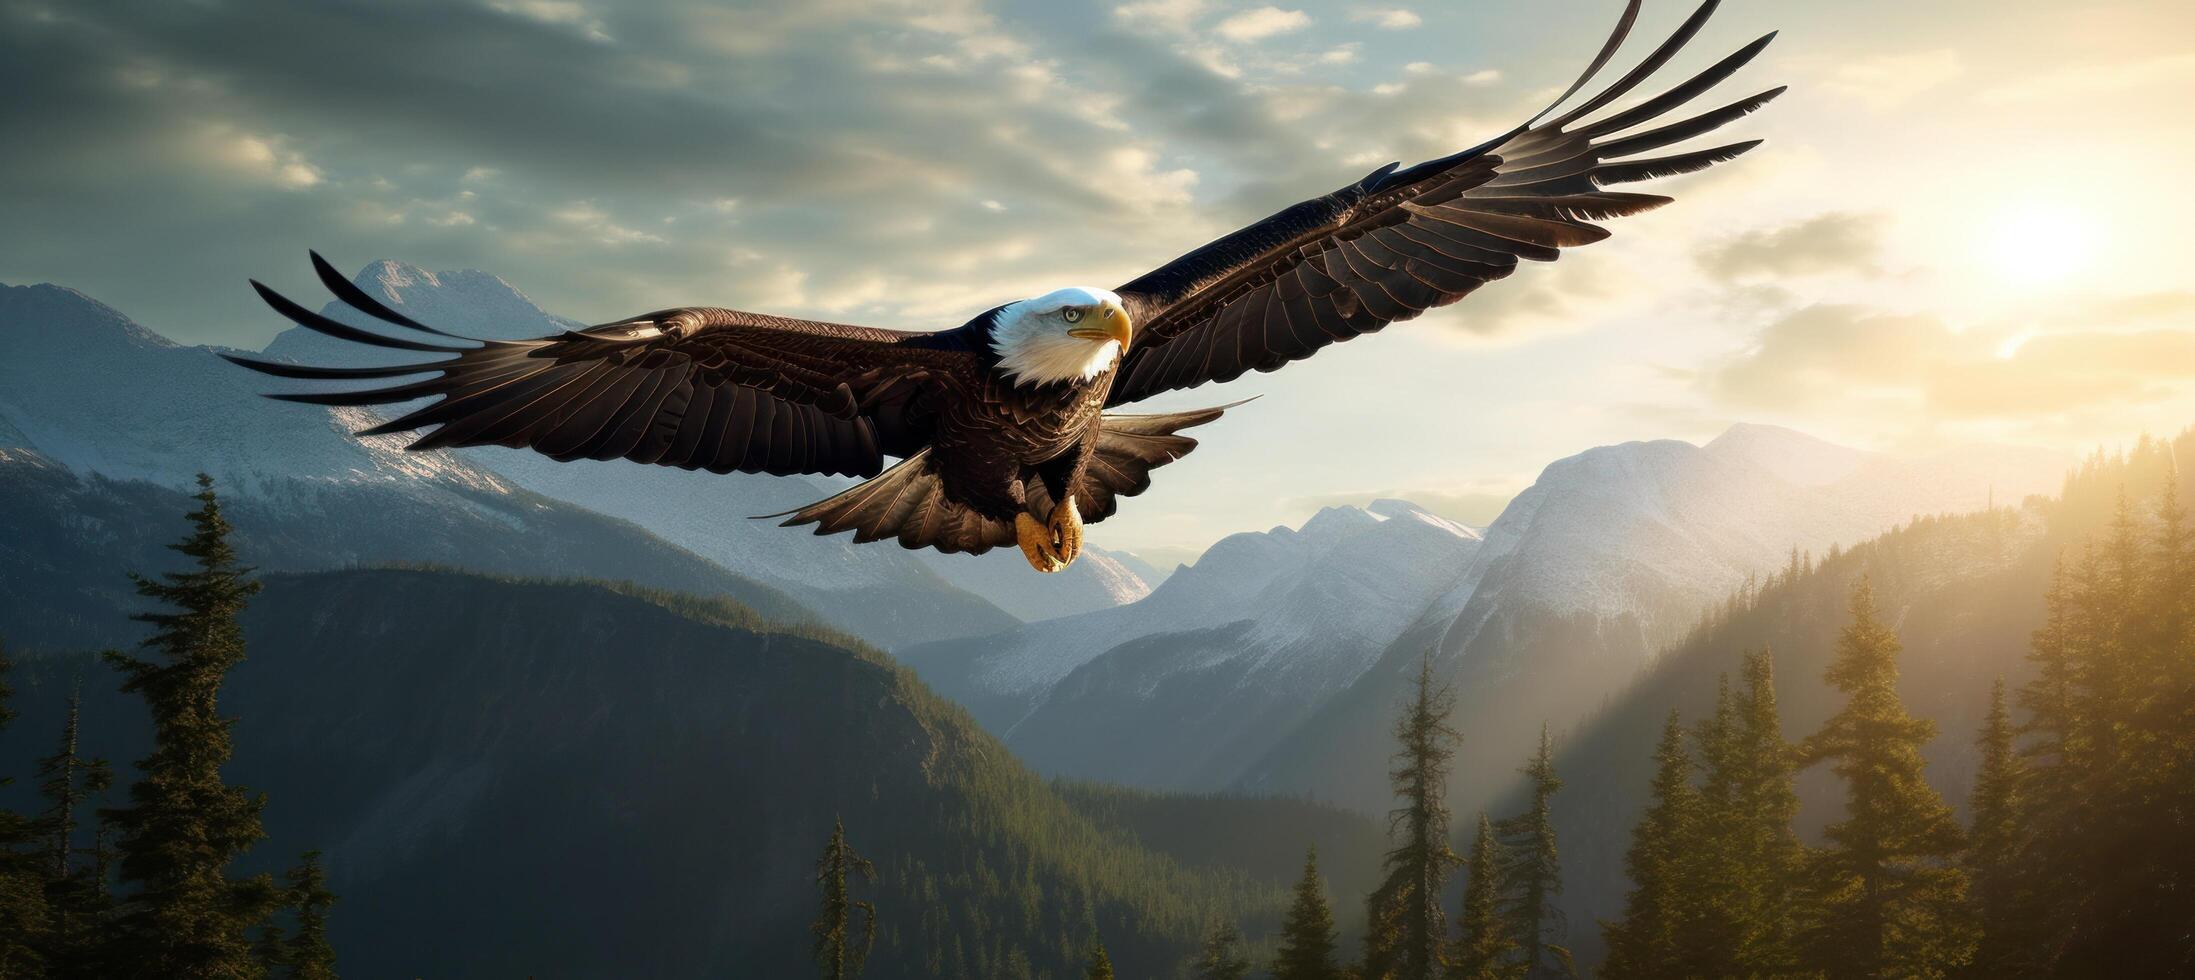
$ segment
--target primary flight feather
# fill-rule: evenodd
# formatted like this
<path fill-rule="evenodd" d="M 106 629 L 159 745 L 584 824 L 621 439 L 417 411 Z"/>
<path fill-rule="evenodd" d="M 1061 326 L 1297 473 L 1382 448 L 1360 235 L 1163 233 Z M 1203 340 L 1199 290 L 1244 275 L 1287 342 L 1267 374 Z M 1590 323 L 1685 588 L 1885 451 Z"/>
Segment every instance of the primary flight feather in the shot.
<path fill-rule="evenodd" d="M 782 516 L 824 535 L 852 530 L 856 539 L 975 553 L 1014 543 L 1039 572 L 1062 569 L 1080 553 L 1084 529 L 1148 486 L 1151 472 L 1197 445 L 1180 431 L 1215 419 L 1231 406 L 1158 415 L 1107 411 L 1161 393 L 1276 369 L 1325 347 L 1456 301 L 1516 268 L 1607 237 L 1594 222 L 1662 206 L 1669 197 L 1607 190 L 1611 186 L 1703 169 L 1746 152 L 1757 140 L 1653 155 L 1733 122 L 1781 94 L 1780 87 L 1669 122 L 1667 118 L 1754 58 L 1774 35 L 1765 36 L 1652 98 L 1592 119 L 1654 75 L 1700 28 L 1718 4 L 1709 0 L 1618 81 L 1549 120 L 1611 60 L 1635 21 L 1641 0 L 1630 0 L 1613 33 L 1578 81 L 1542 115 L 1474 148 L 1404 169 L 1393 163 L 1338 191 L 1300 203 L 1194 250 L 1114 290 L 1074 286 L 996 307 L 951 330 L 911 333 L 716 308 L 674 308 L 531 341 L 476 341 L 442 331 L 387 308 L 313 254 L 318 277 L 348 306 L 410 334 L 368 331 L 319 315 L 254 281 L 265 301 L 299 325 L 357 344 L 452 355 L 441 360 L 383 367 L 322 368 L 228 355 L 234 362 L 278 377 L 333 380 L 423 378 L 365 390 L 279 394 L 270 397 L 328 405 L 388 405 L 432 397 L 433 402 L 360 434 L 426 430 L 410 449 L 492 445 L 530 448 L 559 460 L 616 458 L 718 472 L 843 474 L 868 478 L 850 489 Z"/>

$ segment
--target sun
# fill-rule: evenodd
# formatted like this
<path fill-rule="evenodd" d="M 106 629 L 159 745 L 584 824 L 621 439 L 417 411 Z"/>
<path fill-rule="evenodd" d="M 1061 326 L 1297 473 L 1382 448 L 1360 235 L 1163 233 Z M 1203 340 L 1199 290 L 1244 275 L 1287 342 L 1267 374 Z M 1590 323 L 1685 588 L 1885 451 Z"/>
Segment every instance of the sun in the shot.
<path fill-rule="evenodd" d="M 2095 216 L 2079 208 L 2055 203 L 2033 202 L 2017 205 L 2002 212 L 1986 227 L 1981 252 L 1996 275 L 2011 283 L 2027 285 L 2052 285 L 2077 275 L 2092 265 L 2100 236 Z"/>

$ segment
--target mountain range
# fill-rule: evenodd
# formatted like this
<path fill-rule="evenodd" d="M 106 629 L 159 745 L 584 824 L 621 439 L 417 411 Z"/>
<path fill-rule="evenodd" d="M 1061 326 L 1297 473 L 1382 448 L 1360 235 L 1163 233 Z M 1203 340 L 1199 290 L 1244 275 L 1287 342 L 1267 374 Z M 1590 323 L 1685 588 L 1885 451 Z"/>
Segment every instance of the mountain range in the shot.
<path fill-rule="evenodd" d="M 1152 937 L 1124 958 L 1156 968 L 1185 948 L 1210 907 L 1264 922 L 1295 855 L 1250 870 L 1240 807 L 1341 851 L 1334 880 L 1359 887 L 1378 848 L 1360 815 L 1385 810 L 1392 713 L 1426 657 L 1458 695 L 1455 807 L 1500 809 L 1543 722 L 1563 736 L 1562 768 L 1579 788 L 1560 805 L 1574 923 L 1610 915 L 1650 727 L 1672 703 L 1691 711 L 1743 644 L 1775 644 L 1795 732 L 1826 710 L 1815 683 L 1840 589 L 1864 569 L 1908 629 L 1918 710 L 1963 731 L 1978 670 L 2009 670 L 2033 608 L 2014 601 L 2101 504 L 2055 452 L 1975 446 L 1920 457 L 1853 450 L 1773 426 L 1737 425 L 1703 445 L 1667 440 L 1599 447 L 1553 463 L 1486 528 L 1464 527 L 1400 499 L 1323 510 L 1302 524 L 1231 535 L 1171 572 L 1095 548 L 1063 576 L 1032 576 L 1015 555 L 940 556 L 800 534 L 750 519 L 832 493 L 837 481 L 710 475 L 619 463 L 561 464 L 507 449 L 407 454 L 392 437 L 352 438 L 373 415 L 262 400 L 262 384 L 201 347 L 178 346 L 78 292 L 44 284 L 0 292 L 0 601 L 8 641 L 34 655 L 31 690 L 91 667 L 59 652 L 134 641 L 136 600 L 121 572 L 170 569 L 193 474 L 215 475 L 249 561 L 276 575 L 252 634 L 271 674 L 240 674 L 238 708 L 275 755 L 238 758 L 245 781 L 328 802 L 269 820 L 278 843 L 328 847 L 341 891 L 365 909 L 351 947 L 412 914 L 402 896 L 448 878 L 467 885 L 423 914 L 510 934 L 508 955 L 462 950 L 455 931 L 415 960 L 393 951 L 368 973 L 450 962 L 486 975 L 611 954 L 559 935 L 579 929 L 546 900 L 505 921 L 468 918 L 472 907 L 559 892 L 492 846 L 505 838 L 553 852 L 519 821 L 529 798 L 635 857 L 634 868 L 580 867 L 578 885 L 624 894 L 640 869 L 678 881 L 679 900 L 762 930 L 799 930 L 788 886 L 830 811 L 897 826 L 869 838 L 897 863 L 894 903 L 956 902 L 974 912 L 894 923 L 893 942 L 929 969 L 998 975 L 1014 949 L 1062 969 L 1087 924 Z M 485 337 L 534 336 L 569 327 L 496 277 L 375 262 L 355 282 L 418 319 Z M 666 913 L 665 928 L 703 937 L 689 957 L 648 962 L 676 974 L 782 955 L 731 928 Z M 1073 911 L 1015 912 L 974 884 L 1007 868 L 1074 900 Z M 293 330 L 268 345 L 268 355 L 338 365 L 346 352 Z M 679 877 L 676 849 L 694 850 L 744 891 Z M 707 771 L 790 801 L 778 806 L 688 785 Z M 638 802 L 609 807 L 552 764 L 560 758 Z M 707 839 L 710 826 L 752 827 L 761 837 L 738 855 Z M 656 935 L 643 903 L 613 912 L 618 935 Z M 1963 749 L 1942 741 L 1931 758 L 1957 787 Z M 569 738 L 551 732 L 551 716 L 582 720 Z M 674 828 L 661 842 L 642 840 L 640 825 Z M 321 784 L 327 758 L 348 784 Z"/>
<path fill-rule="evenodd" d="M 1871 538 L 1919 515 L 1965 511 L 2058 488 L 2070 458 L 2047 450 L 1978 445 L 1915 458 L 1853 450 L 1775 426 L 1737 425 L 1702 446 L 1669 439 L 1599 447 L 1549 464 L 1485 531 L 1485 547 L 1450 577 L 1373 665 L 1232 785 L 1261 793 L 1307 793 L 1374 812 L 1386 802 L 1387 724 L 1425 657 L 1455 690 L 1463 745 L 1455 763 L 1460 806 L 1475 809 L 1507 785 L 1545 723 L 1559 728 L 1615 695 L 1650 666 L 1658 650 L 1682 638 L 1708 608 L 1802 552 L 1816 554 Z"/>
<path fill-rule="evenodd" d="M 1559 726 L 1600 704 L 1647 668 L 1655 651 L 1683 636 L 1705 610 L 1751 578 L 1781 567 L 1795 551 L 1816 552 L 1866 539 L 1919 514 L 1970 510 L 2055 487 L 2068 459 L 2053 452 L 1983 446 L 1916 458 L 1859 451 L 1772 426 L 1737 425 L 1703 446 L 1670 440 L 1602 447 L 1556 461 L 1484 530 L 1461 527 L 1399 500 L 1323 511 L 1302 526 L 1228 537 L 1141 601 L 1111 609 L 907 648 L 903 659 L 1038 767 L 1057 774 L 1174 789 L 1233 789 L 1331 800 L 1372 813 L 1385 808 L 1389 720 L 1424 656 L 1459 690 L 1461 802 L 1475 807 L 1500 790 L 1544 720 Z"/>
<path fill-rule="evenodd" d="M 1439 570 L 1465 565 L 1482 544 L 1479 534 L 1402 501 L 1385 500 L 1366 508 L 1328 507 L 1299 527 L 1230 535 L 1135 604 L 1019 626 L 1006 632 L 909 647 L 901 658 L 945 694 L 961 702 L 1027 760 L 1047 772 L 1158 788 L 1209 789 L 1224 787 L 1271 748 L 1274 738 L 1354 682 L 1429 598 Z"/>

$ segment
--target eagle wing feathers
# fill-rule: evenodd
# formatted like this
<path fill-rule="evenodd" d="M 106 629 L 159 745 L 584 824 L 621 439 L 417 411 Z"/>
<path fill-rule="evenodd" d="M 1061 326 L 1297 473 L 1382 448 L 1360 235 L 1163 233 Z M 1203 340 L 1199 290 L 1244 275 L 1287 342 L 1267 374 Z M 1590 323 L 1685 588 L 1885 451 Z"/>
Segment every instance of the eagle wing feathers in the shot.
<path fill-rule="evenodd" d="M 1117 289 L 1138 323 L 1136 342 L 1124 357 L 1107 403 L 1120 406 L 1166 391 L 1235 379 L 1248 370 L 1271 371 L 1325 347 L 1457 301 L 1482 285 L 1511 274 L 1520 260 L 1553 261 L 1561 250 L 1597 242 L 1609 233 L 1593 223 L 1668 204 L 1668 197 L 1608 190 L 1608 186 L 1702 170 L 1752 149 L 1757 139 L 1648 159 L 1636 156 L 1705 134 L 1755 111 L 1784 91 L 1778 87 L 1697 115 L 1634 133 L 1715 86 L 1758 55 L 1775 35 L 1765 35 L 1663 93 L 1598 121 L 1583 121 L 1655 75 L 1699 30 L 1719 3 L 1707 0 L 1667 39 L 1623 77 L 1556 119 L 1539 121 L 1584 88 L 1621 46 L 1638 14 L 1639 0 L 1631 0 L 1612 35 L 1578 81 L 1539 117 L 1477 147 L 1402 170 L 1393 163 L 1334 193 L 1286 208 L 1263 221 L 1211 242 Z"/>
<path fill-rule="evenodd" d="M 452 355 L 423 363 L 357 367 L 318 367 L 226 354 L 235 363 L 278 377 L 317 380 L 427 378 L 360 390 L 280 393 L 275 398 L 326 405 L 393 405 L 433 399 L 360 434 L 431 430 L 410 445 L 414 449 L 491 445 L 531 448 L 558 460 L 615 458 L 717 472 L 812 473 L 875 476 L 886 455 L 909 455 L 907 414 L 920 410 L 911 393 L 923 383 L 954 385 L 980 370 L 976 354 L 942 335 L 901 332 L 712 308 L 676 308 L 528 341 L 475 340 L 425 325 L 389 308 L 343 278 L 316 253 L 312 260 L 321 279 L 342 302 L 368 317 L 435 338 L 430 340 L 364 329 L 306 309 L 262 284 L 252 284 L 272 307 L 303 327 L 346 341 L 382 348 Z"/>

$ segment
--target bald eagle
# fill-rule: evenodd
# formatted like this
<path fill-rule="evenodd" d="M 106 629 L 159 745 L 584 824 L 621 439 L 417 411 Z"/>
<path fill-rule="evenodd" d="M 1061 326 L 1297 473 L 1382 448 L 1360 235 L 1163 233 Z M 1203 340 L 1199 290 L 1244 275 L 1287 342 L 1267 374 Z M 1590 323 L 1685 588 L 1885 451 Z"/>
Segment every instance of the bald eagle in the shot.
<path fill-rule="evenodd" d="M 1783 92 L 1779 87 L 1674 121 L 1662 121 L 1753 59 L 1775 35 L 1766 35 L 1657 96 L 1588 120 L 1655 74 L 1701 27 L 1717 5 L 1708 0 L 1633 70 L 1553 119 L 1614 56 L 1638 16 L 1639 0 L 1630 0 L 1611 36 L 1576 83 L 1537 117 L 1476 147 L 1406 168 L 1391 163 L 1332 193 L 1293 205 L 1114 289 L 1069 287 L 998 306 L 951 330 L 904 332 L 717 308 L 673 308 L 531 341 L 472 340 L 428 326 L 377 302 L 313 254 L 317 275 L 342 302 L 403 332 L 365 330 L 315 313 L 253 281 L 263 299 L 298 325 L 354 343 L 453 356 L 387 367 L 312 367 L 231 355 L 237 363 L 277 377 L 329 380 L 427 378 L 361 390 L 277 394 L 270 397 L 326 405 L 381 405 L 435 399 L 361 435 L 423 430 L 410 449 L 494 445 L 529 448 L 559 460 L 616 458 L 720 473 L 837 474 L 867 478 L 844 492 L 777 517 L 827 533 L 970 554 L 1016 543 L 1034 569 L 1051 573 L 1076 560 L 1085 528 L 1149 486 L 1151 472 L 1197 445 L 1181 431 L 1214 420 L 1233 405 L 1164 414 L 1118 414 L 1109 410 L 1162 393 L 1275 369 L 1329 346 L 1456 301 L 1518 267 L 1607 236 L 1593 221 L 1654 209 L 1670 199 L 1606 187 L 1704 169 L 1752 149 L 1757 140 L 1650 156 L 1743 117 Z"/>

